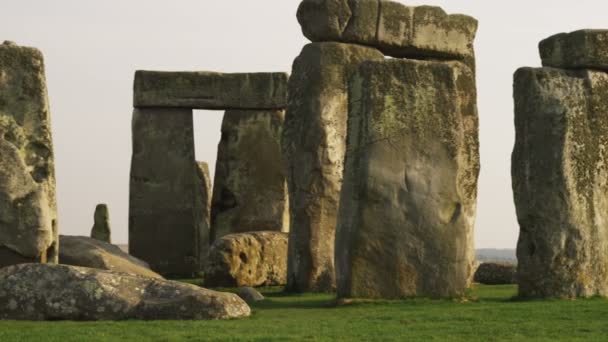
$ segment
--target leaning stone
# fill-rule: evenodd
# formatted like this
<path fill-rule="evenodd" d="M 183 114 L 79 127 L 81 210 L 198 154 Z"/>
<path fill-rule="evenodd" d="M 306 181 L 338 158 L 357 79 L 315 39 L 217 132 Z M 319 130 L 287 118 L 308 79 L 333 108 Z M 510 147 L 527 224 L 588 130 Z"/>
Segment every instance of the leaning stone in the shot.
<path fill-rule="evenodd" d="M 263 301 L 265 298 L 262 294 L 255 289 L 251 287 L 241 287 L 238 292 L 238 296 L 242 299 L 248 303 L 251 303 L 259 301 Z"/>
<path fill-rule="evenodd" d="M 284 73 L 239 73 L 227 74 L 208 72 L 175 72 L 143 71 L 136 71 L 134 85 L 134 107 L 179 107 L 191 109 L 282 109 L 286 107 L 287 93 L 286 94 L 288 74 Z"/>
<path fill-rule="evenodd" d="M 458 14 L 448 15 L 441 8 L 428 6 L 410 7 L 396 2 L 384 0 L 303 0 L 299 8 L 297 16 L 305 36 L 314 42 L 333 41 L 365 45 L 375 47 L 387 55 L 402 58 L 436 57 L 437 58 L 470 60 L 474 54 L 473 42 L 477 31 L 478 21 L 471 17 Z"/>
<path fill-rule="evenodd" d="M 43 57 L 38 49 L 18 46 L 11 42 L 4 42 L 0 47 L 0 249 L 5 249 L 5 256 L 17 254 L 21 257 L 0 259 L 0 266 L 5 266 L 21 259 L 36 262 L 57 262 L 58 254 L 57 215 L 56 205 L 54 159 Z"/>
<path fill-rule="evenodd" d="M 21 264 L 0 269 L 0 319 L 19 320 L 75 320 L 79 321 L 140 319 L 149 320 L 183 320 L 230 319 L 247 317 L 251 314 L 249 306 L 235 294 L 218 292 L 183 283 L 130 275 L 101 270 L 63 265 Z"/>
<path fill-rule="evenodd" d="M 293 291 L 317 291 L 326 292 L 335 290 L 334 265 L 334 240 L 341 185 L 346 137 L 346 129 L 348 105 L 347 80 L 360 63 L 367 60 L 381 60 L 385 57 L 378 50 L 357 45 L 337 43 L 313 43 L 305 46 L 294 63 L 292 76 L 289 82 L 289 103 L 283 131 L 283 149 L 287 164 L 290 207 L 290 237 L 288 269 L 288 290 Z"/>
<path fill-rule="evenodd" d="M 289 228 L 289 209 L 284 160 L 281 148 L 281 136 L 284 119 L 284 111 L 229 110 L 225 113 L 222 125 L 222 134 L 217 155 L 211 218 L 211 241 L 229 234 L 256 231 L 280 231 L 287 232 Z"/>
<path fill-rule="evenodd" d="M 608 30 L 588 30 L 580 30 L 569 33 L 563 33 L 552 36 L 540 42 L 539 48 L 543 66 L 568 69 L 591 69 L 608 70 Z"/>
<path fill-rule="evenodd" d="M 197 231 L 199 232 L 199 236 L 198 240 L 199 244 L 200 265 L 204 265 L 206 261 L 208 252 L 210 247 L 210 235 L 211 227 L 210 223 L 211 217 L 211 211 L 212 189 L 208 164 L 204 162 L 197 162 L 196 165 L 197 176 L 195 194 L 196 199 L 195 210 L 196 219 L 195 220 L 198 225 Z"/>
<path fill-rule="evenodd" d="M 133 148 L 130 183 L 129 236 L 129 250 L 132 255 L 149 263 L 153 270 L 165 276 L 191 277 L 200 271 L 200 250 L 199 233 L 200 223 L 197 218 L 196 193 L 198 179 L 195 162 L 192 110 L 177 108 L 140 108 L 133 111 Z"/>
<path fill-rule="evenodd" d="M 150 270 L 149 265 L 145 262 L 134 257 L 124 252 L 117 246 L 96 239 L 77 236 L 66 236 L 60 235 L 60 242 L 61 247 L 60 251 L 59 262 L 66 265 L 86 267 L 107 270 L 117 272 L 154 278 L 163 279 L 160 275 Z"/>
<path fill-rule="evenodd" d="M 588 70 L 563 70 L 552 68 L 521 68 L 514 75 L 514 88 L 516 140 L 512 158 L 512 183 L 520 233 L 517 247 L 519 295 L 523 297 L 550 297 L 567 298 L 599 296 L 608 296 L 608 237 L 605 223 L 608 219 L 608 167 L 606 163 L 608 159 L 608 80 L 607 73 Z"/>
<path fill-rule="evenodd" d="M 213 287 L 274 286 L 286 284 L 288 234 L 279 232 L 253 232 L 227 235 L 215 241 L 212 246 L 204 273 L 204 280 L 205 286 Z"/>
<path fill-rule="evenodd" d="M 481 263 L 477 269 L 474 276 L 474 281 L 478 283 L 490 285 L 497 285 L 514 284 L 516 281 L 516 271 L 517 265 L 510 263 L 497 263 L 490 262 L 486 263 Z"/>
<path fill-rule="evenodd" d="M 348 139 L 339 217 L 336 235 L 336 272 L 339 297 L 372 298 L 397 298 L 413 296 L 450 297 L 463 295 L 470 284 L 474 258 L 474 227 L 479 159 L 475 77 L 471 70 L 462 62 L 438 62 L 394 59 L 364 62 L 350 81 Z"/>
<path fill-rule="evenodd" d="M 94 223 L 93 227 L 91 231 L 91 238 L 99 240 L 104 242 L 111 243 L 111 229 L 109 216 L 109 212 L 108 208 L 106 204 L 97 204 L 94 215 Z"/>

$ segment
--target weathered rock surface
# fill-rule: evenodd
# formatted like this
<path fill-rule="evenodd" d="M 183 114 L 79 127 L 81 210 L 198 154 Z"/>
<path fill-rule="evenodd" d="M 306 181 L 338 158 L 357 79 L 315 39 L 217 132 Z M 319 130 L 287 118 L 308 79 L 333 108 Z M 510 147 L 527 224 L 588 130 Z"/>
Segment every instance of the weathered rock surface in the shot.
<path fill-rule="evenodd" d="M 281 148 L 281 136 L 284 117 L 284 111 L 229 110 L 225 113 L 222 125 L 222 136 L 218 147 L 212 207 L 211 241 L 229 234 L 254 231 L 280 231 L 287 232 L 289 228 L 289 206 L 283 154 Z"/>
<path fill-rule="evenodd" d="M 215 241 L 212 245 L 204 273 L 205 286 L 218 287 L 267 286 L 286 285 L 288 233 L 278 232 L 252 232 L 227 235 Z"/>
<path fill-rule="evenodd" d="M 198 179 L 194 156 L 194 144 L 192 111 L 188 109 L 154 108 L 134 109 L 133 118 L 133 148 L 130 184 L 129 241 L 130 254 L 149 263 L 153 270 L 165 276 L 174 276 L 189 277 L 200 271 L 200 220 L 196 205 Z"/>
<path fill-rule="evenodd" d="M 18 46 L 11 42 L 6 42 L 0 46 L 0 249 L 6 258 L 0 258 L 0 267 L 9 265 L 20 260 L 35 262 L 57 262 L 57 254 L 58 246 L 54 164 L 49 111 L 43 57 L 38 49 Z"/>
<path fill-rule="evenodd" d="M 152 271 L 147 263 L 132 256 L 124 252 L 117 246 L 96 239 L 78 236 L 60 236 L 60 241 L 61 247 L 60 251 L 59 262 L 66 265 L 86 267 L 100 269 L 154 278 L 163 279 L 163 277 Z"/>
<path fill-rule="evenodd" d="M 482 284 L 493 285 L 512 284 L 516 283 L 516 270 L 517 266 L 515 264 L 507 263 L 481 263 L 477 269 L 474 276 L 474 281 Z"/>
<path fill-rule="evenodd" d="M 91 238 L 99 240 L 104 242 L 111 243 L 111 228 L 110 221 L 109 212 L 108 208 L 106 204 L 97 204 L 94 215 L 94 224 L 91 231 Z"/>
<path fill-rule="evenodd" d="M 250 315 L 250 307 L 235 294 L 217 292 L 178 282 L 129 275 L 100 270 L 62 265 L 22 264 L 0 269 L 0 319 L 23 320 L 110 320 L 137 319 L 156 320 L 173 319 L 226 319 L 246 317 Z"/>
<path fill-rule="evenodd" d="M 346 138 L 346 129 L 348 106 L 347 80 L 360 63 L 367 60 L 381 60 L 385 57 L 377 50 L 352 44 L 332 43 L 313 43 L 305 46 L 293 64 L 293 72 L 289 82 L 289 103 L 283 131 L 283 148 L 288 167 L 287 171 L 290 206 L 290 237 L 288 269 L 288 290 L 293 291 L 333 291 L 335 287 L 334 266 L 334 239 L 342 177 Z"/>
<path fill-rule="evenodd" d="M 134 107 L 181 107 L 191 109 L 281 109 L 286 108 L 287 94 L 287 83 L 288 75 L 284 73 L 240 73 L 226 74 L 210 72 L 174 72 L 146 71 L 140 70 L 135 73 L 134 90 Z"/>
<path fill-rule="evenodd" d="M 517 250 L 518 264 L 517 274 L 520 297 L 558 297 L 563 298 L 586 297 L 597 295 L 608 296 L 608 196 L 608 172 L 607 168 L 608 124 L 608 73 L 587 70 L 563 70 L 551 68 L 521 68 L 514 75 L 514 86 L 516 139 L 512 159 L 512 182 L 520 232 Z"/>
<path fill-rule="evenodd" d="M 238 292 L 238 296 L 242 299 L 248 303 L 251 303 L 259 301 L 263 301 L 265 298 L 262 294 L 255 289 L 251 287 L 241 287 Z"/>
<path fill-rule="evenodd" d="M 580 69 L 584 68 L 589 69 L 593 69 L 608 70 L 608 30 L 580 30 L 569 33 L 563 33 L 552 36 L 540 42 L 539 48 L 543 66 L 570 69 Z"/>
<path fill-rule="evenodd" d="M 211 216 L 211 211 L 212 189 L 208 164 L 204 162 L 196 162 L 196 168 L 197 174 L 195 195 L 196 199 L 195 209 L 196 219 L 195 219 L 198 225 L 199 239 L 199 248 L 200 262 L 199 264 L 201 267 L 205 264 L 210 246 Z"/>
<path fill-rule="evenodd" d="M 339 297 L 394 298 L 413 296 L 449 297 L 463 295 L 470 282 L 474 260 L 474 226 L 479 165 L 478 120 L 476 105 L 476 90 L 474 74 L 463 62 L 438 62 L 394 59 L 365 62 L 351 79 L 347 152 L 336 240 L 336 269 Z"/>
<path fill-rule="evenodd" d="M 473 44 L 478 24 L 474 18 L 460 14 L 448 15 L 440 8 L 428 6 L 410 7 L 396 2 L 384 0 L 304 0 L 300 5 L 297 16 L 305 36 L 314 42 L 333 41 L 366 45 L 378 48 L 385 54 L 396 57 L 434 57 L 454 59 L 467 59 L 474 55 Z"/>

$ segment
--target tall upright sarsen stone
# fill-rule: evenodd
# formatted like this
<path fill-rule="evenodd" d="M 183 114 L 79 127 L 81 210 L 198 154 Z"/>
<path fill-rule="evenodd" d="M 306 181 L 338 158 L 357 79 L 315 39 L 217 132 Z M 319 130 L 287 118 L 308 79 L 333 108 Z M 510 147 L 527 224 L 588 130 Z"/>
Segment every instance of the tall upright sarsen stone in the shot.
<path fill-rule="evenodd" d="M 0 267 L 23 262 L 58 263 L 58 237 L 53 147 L 51 135 L 50 116 L 45 76 L 43 57 L 38 49 L 18 46 L 11 42 L 4 42 L 0 47 Z"/>
<path fill-rule="evenodd" d="M 290 203 L 290 232 L 288 252 L 288 289 L 294 291 L 332 291 L 335 287 L 334 264 L 334 240 L 340 194 L 345 148 L 348 105 L 348 79 L 360 63 L 367 60 L 381 60 L 385 57 L 376 49 L 350 44 L 328 42 L 307 44 L 294 62 L 293 69 L 288 85 L 288 105 L 283 132 L 283 148 L 287 163 L 287 173 Z"/>
<path fill-rule="evenodd" d="M 474 227 L 479 166 L 478 118 L 476 106 L 476 90 L 474 73 L 465 63 L 454 61 L 448 62 L 392 59 L 364 62 L 351 79 L 347 150 L 336 240 L 336 269 L 339 297 L 384 298 L 397 298 L 413 296 L 449 297 L 463 295 L 472 276 L 474 257 Z"/>

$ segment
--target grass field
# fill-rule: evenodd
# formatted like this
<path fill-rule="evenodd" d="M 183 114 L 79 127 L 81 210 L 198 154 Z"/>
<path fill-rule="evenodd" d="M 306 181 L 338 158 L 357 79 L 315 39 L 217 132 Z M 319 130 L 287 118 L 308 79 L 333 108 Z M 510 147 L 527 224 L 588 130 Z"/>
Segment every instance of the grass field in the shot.
<path fill-rule="evenodd" d="M 249 319 L 224 321 L 156 321 L 90 322 L 32 322 L 0 321 L 0 341 L 197 341 L 201 340 L 228 341 L 238 340 L 257 341 L 276 341 L 295 340 L 315 341 L 334 340 L 351 341 L 355 340 L 402 341 L 463 341 L 528 340 L 551 341 L 559 340 L 570 341 L 608 341 L 608 301 L 601 299 L 570 301 L 516 301 L 512 299 L 516 292 L 516 286 L 479 286 L 472 290 L 469 301 L 423 299 L 399 301 L 379 301 L 338 306 L 331 295 L 306 294 L 300 295 L 285 295 L 275 288 L 262 289 L 268 300 L 252 306 L 253 314 Z"/>

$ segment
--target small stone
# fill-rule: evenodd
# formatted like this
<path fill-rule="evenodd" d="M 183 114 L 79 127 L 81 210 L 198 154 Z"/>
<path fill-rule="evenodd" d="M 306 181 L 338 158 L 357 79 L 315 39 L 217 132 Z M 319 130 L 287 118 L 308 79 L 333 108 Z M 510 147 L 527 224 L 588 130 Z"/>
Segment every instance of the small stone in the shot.
<path fill-rule="evenodd" d="M 104 242 L 111 243 L 111 228 L 110 223 L 109 212 L 108 208 L 106 204 L 97 204 L 94 215 L 94 223 L 93 227 L 91 231 L 91 238 L 99 240 Z"/>
<path fill-rule="evenodd" d="M 256 302 L 265 300 L 265 297 L 259 292 L 255 289 L 251 287 L 240 287 L 237 295 L 248 303 Z"/>
<path fill-rule="evenodd" d="M 516 271 L 517 265 L 510 263 L 495 263 L 487 262 L 479 265 L 475 273 L 474 277 L 474 281 L 478 283 L 490 285 L 494 285 L 513 284 L 516 282 Z"/>

